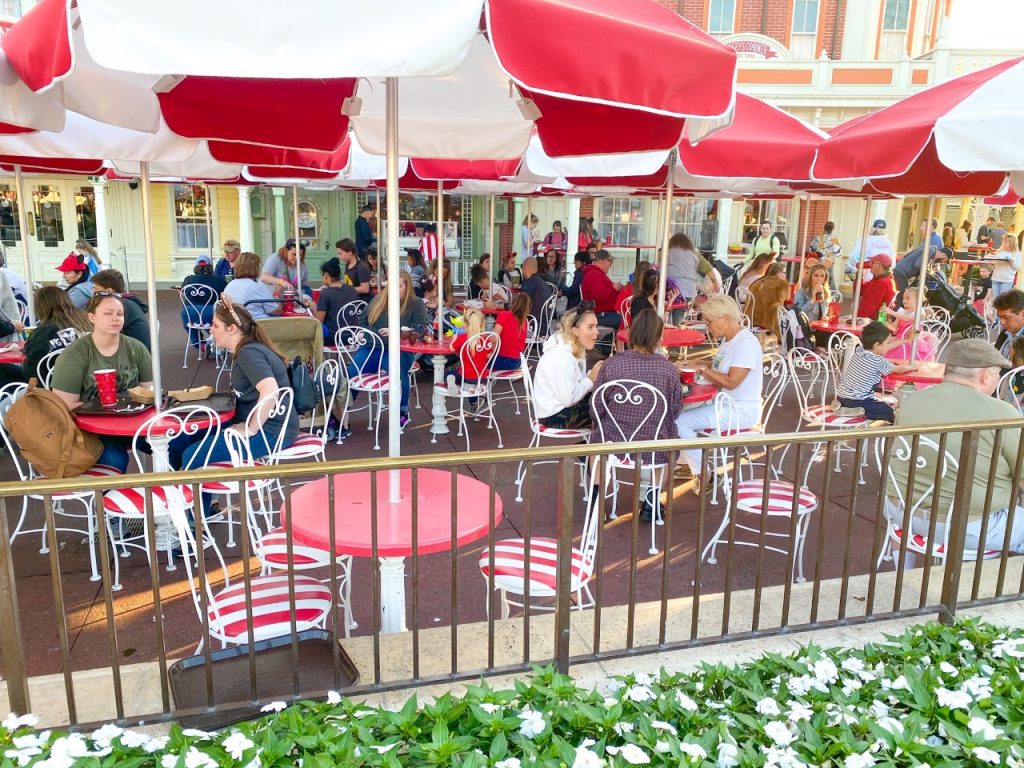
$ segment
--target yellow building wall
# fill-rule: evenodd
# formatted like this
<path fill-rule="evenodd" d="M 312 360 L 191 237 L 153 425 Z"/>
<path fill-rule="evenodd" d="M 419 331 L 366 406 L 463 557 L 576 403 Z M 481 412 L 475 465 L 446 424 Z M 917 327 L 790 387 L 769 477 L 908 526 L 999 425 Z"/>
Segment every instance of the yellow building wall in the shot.
<path fill-rule="evenodd" d="M 233 186 L 216 186 L 212 188 L 216 209 L 220 241 L 214 244 L 214 253 L 219 259 L 220 247 L 226 239 L 232 239 L 241 240 L 239 220 L 239 201 L 237 189 Z"/>
<path fill-rule="evenodd" d="M 156 279 L 160 281 L 168 281 L 173 277 L 171 255 L 173 247 L 172 227 L 174 222 L 171 200 L 171 185 L 165 184 L 151 184 L 152 225 L 154 252 L 156 272 Z"/>

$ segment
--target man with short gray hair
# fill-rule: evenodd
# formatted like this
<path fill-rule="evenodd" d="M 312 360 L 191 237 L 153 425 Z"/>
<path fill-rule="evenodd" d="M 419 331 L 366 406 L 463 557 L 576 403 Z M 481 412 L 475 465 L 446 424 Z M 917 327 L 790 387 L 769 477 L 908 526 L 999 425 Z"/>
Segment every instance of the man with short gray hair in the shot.
<path fill-rule="evenodd" d="M 992 397 L 1003 371 L 1011 367 L 1009 361 L 983 339 L 965 339 L 949 345 L 943 383 L 912 393 L 904 399 L 895 422 L 896 426 L 910 427 L 944 423 L 998 421 L 1022 417 L 1020 412 L 1007 402 Z M 1009 543 L 1010 552 L 1024 552 L 1024 509 L 1016 505 L 1017 491 L 1013 483 L 1021 434 L 1019 427 L 1002 430 L 997 446 L 995 429 L 980 432 L 969 506 L 965 552 L 976 553 L 983 519 L 986 514 L 986 493 L 991 492 L 985 543 L 985 551 L 1002 550 L 1010 503 L 1015 506 Z M 906 494 L 910 458 L 895 451 L 891 453 L 890 466 L 900 494 Z M 935 468 L 932 464 L 915 472 L 911 503 L 920 499 L 935 482 Z M 947 475 L 942 479 L 936 508 L 944 515 L 952 503 L 957 479 Z M 899 526 L 905 510 L 895 499 L 896 491 L 891 480 L 887 489 L 886 515 Z M 947 435 L 945 451 L 959 462 L 963 433 L 952 432 Z M 927 536 L 927 514 L 918 514 L 913 533 Z M 936 542 L 943 539 L 943 520 L 938 520 L 935 534 Z M 940 435 L 935 433 L 922 435 L 939 445 Z M 920 509 L 930 510 L 933 502 L 926 498 Z"/>

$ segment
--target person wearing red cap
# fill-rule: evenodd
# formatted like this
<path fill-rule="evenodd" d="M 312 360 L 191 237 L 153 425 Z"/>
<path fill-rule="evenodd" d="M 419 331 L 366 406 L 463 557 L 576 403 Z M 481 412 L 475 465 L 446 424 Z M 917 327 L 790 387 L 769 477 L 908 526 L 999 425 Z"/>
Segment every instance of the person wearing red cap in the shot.
<path fill-rule="evenodd" d="M 895 281 L 891 274 L 892 259 L 887 253 L 878 253 L 871 257 L 867 263 L 872 275 L 872 280 L 862 284 L 858 309 L 858 317 L 875 319 L 880 309 L 884 306 L 888 306 L 896 295 L 896 288 Z"/>
<path fill-rule="evenodd" d="M 79 254 L 72 252 L 55 268 L 62 273 L 67 284 L 66 291 L 73 304 L 80 310 L 84 310 L 92 295 L 93 286 L 90 280 L 88 267 Z"/>

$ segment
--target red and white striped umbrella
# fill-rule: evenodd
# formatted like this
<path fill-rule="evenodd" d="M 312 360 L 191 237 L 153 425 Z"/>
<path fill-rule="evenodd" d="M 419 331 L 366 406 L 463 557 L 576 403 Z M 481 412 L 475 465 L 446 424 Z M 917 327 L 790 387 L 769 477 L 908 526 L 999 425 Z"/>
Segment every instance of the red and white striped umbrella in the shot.
<path fill-rule="evenodd" d="M 998 193 L 1004 185 L 1006 172 L 1024 170 L 1024 108 L 1014 96 L 1024 87 L 1024 58 L 1016 58 L 948 81 L 916 93 L 892 105 L 838 126 L 820 147 L 813 168 L 813 178 L 826 182 L 839 179 L 866 178 L 879 190 L 906 194 L 989 195 Z"/>

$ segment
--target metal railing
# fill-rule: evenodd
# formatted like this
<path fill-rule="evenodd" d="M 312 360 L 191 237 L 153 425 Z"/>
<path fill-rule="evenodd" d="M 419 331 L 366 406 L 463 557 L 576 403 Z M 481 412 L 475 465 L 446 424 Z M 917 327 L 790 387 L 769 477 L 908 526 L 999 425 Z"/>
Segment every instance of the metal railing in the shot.
<path fill-rule="evenodd" d="M 359 579 L 360 631 L 332 646 L 335 688 L 343 676 L 343 651 L 349 654 L 365 679 L 351 693 L 375 692 L 526 670 L 532 664 L 553 662 L 563 672 L 580 663 L 794 631 L 918 615 L 952 621 L 959 608 L 1024 597 L 1024 573 L 1014 578 L 1023 558 L 1011 558 L 1010 537 L 1015 510 L 1011 504 L 1000 551 L 985 550 L 986 529 L 1004 436 L 1017 444 L 1012 486 L 1019 489 L 1024 455 L 1024 420 L 938 426 L 751 435 L 703 440 L 588 445 L 365 459 L 234 469 L 229 480 L 242 484 L 265 477 L 281 481 L 280 522 L 286 533 L 287 560 L 297 562 L 292 520 L 294 484 L 326 478 L 326 550 L 338 552 L 340 495 L 357 473 L 370 473 L 370 545 L 347 577 Z M 80 728 L 102 719 L 155 722 L 259 702 L 251 591 L 260 566 L 250 543 L 249 494 L 238 496 L 238 558 L 226 553 L 235 581 L 244 584 L 247 622 L 248 701 L 219 701 L 214 681 L 207 585 L 216 587 L 205 542 L 213 536 L 198 514 L 193 525 L 202 620 L 189 604 L 182 566 L 169 578 L 158 559 L 154 489 L 185 485 L 198 500 L 204 483 L 226 480 L 222 470 L 189 472 L 0 483 L 0 648 L 11 711 L 31 711 L 30 688 L 41 672 L 59 672 L 63 680 L 67 722 Z M 63 550 L 55 528 L 63 493 L 92 493 L 101 566 L 102 628 L 91 641 L 102 646 L 113 694 L 109 717 L 79 716 L 78 644 L 68 627 L 70 577 L 62 571 Z M 122 678 L 127 672 L 118 631 L 139 607 L 125 607 L 111 586 L 111 557 L 102 492 L 121 487 L 143 488 L 149 561 L 147 590 L 152 617 L 152 645 L 134 649 L 134 657 L 155 665 L 160 705 L 135 712 L 127 707 Z M 922 434 L 936 435 L 943 452 L 951 435 L 961 434 L 956 478 L 936 467 L 927 538 L 935 542 L 940 490 L 955 482 L 944 563 L 926 557 L 916 569 L 909 562 L 908 536 L 892 539 L 885 511 L 885 481 L 869 494 L 858 481 L 858 466 L 872 441 L 882 441 L 880 471 L 867 467 L 867 477 L 886 477 L 897 437 L 909 440 L 907 489 L 913 488 Z M 591 463 L 584 486 L 603 478 L 612 455 L 691 449 L 703 450 L 702 485 L 721 482 L 724 497 L 716 509 L 708 494 L 681 497 L 671 483 L 664 489 L 658 553 L 644 557 L 640 550 L 649 533 L 639 514 L 646 475 L 640 461 L 615 470 L 631 492 L 618 491 L 620 515 L 610 520 L 615 487 L 602 481 L 587 495 L 577 478 L 582 457 Z M 408 632 L 382 633 L 382 555 L 388 555 L 388 511 L 379 509 L 391 471 L 411 471 Z M 39 630 L 49 606 L 19 604 L 20 580 L 10 539 L 7 504 L 30 493 L 44 500 L 28 511 L 45 521 L 54 626 Z M 495 546 L 500 538 L 539 542 L 543 536 L 553 541 L 555 570 L 526 558 L 521 576 L 525 584 L 540 573 L 553 582 L 553 597 L 521 594 L 524 609 L 506 620 L 498 616 Z M 799 486 L 803 477 L 818 503 L 803 534 L 811 569 L 806 584 L 793 581 L 800 535 L 797 492 L 790 507 L 738 520 L 739 482 L 759 464 L 756 481 L 764 506 L 776 491 L 773 467 Z M 447 545 L 420 552 L 420 542 L 438 533 L 423 529 L 416 487 L 425 470 L 443 470 L 451 477 Z M 167 668 L 201 636 L 207 707 L 180 709 L 172 706 Z M 460 547 L 457 479 L 468 471 L 487 485 L 486 537 Z M 323 696 L 332 685 L 307 686 L 300 681 L 295 569 L 287 568 L 293 697 Z M 30 650 L 46 638 L 27 635 L 26 622 L 50 639 L 55 629 L 61 651 L 57 668 L 36 669 Z M 963 552 L 972 494 L 985 493 L 978 552 Z M 733 511 L 722 533 L 717 566 L 704 560 L 705 547 L 727 508 Z M 992 461 L 984 475 L 977 473 L 978 448 L 983 430 L 996 435 Z M 573 520 L 591 504 L 597 519 L 591 552 Z M 593 608 L 577 610 L 580 571 L 592 567 Z M 513 485 L 502 491 L 520 461 L 527 462 L 522 503 L 513 502 Z M 332 595 L 339 596 L 343 577 L 334 558 L 320 576 Z M 852 446 L 853 471 L 835 474 L 833 451 Z M 466 551 L 481 552 L 487 578 L 466 578 L 476 561 L 464 562 Z M 340 638 L 345 628 L 342 607 L 334 600 L 327 623 Z M 887 540 L 896 544 L 893 569 L 875 567 Z M 911 501 L 904 504 L 901 531 L 911 530 Z M 720 453 L 718 476 L 713 478 L 709 454 Z M 167 624 L 171 610 L 189 618 Z M 482 586 L 486 592 L 486 612 L 477 601 Z M 446 614 L 430 620 L 425 609 Z M 975 476 L 990 479 L 976 488 Z"/>

